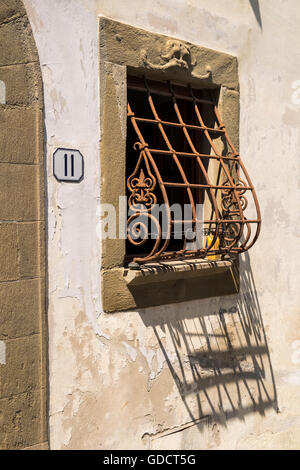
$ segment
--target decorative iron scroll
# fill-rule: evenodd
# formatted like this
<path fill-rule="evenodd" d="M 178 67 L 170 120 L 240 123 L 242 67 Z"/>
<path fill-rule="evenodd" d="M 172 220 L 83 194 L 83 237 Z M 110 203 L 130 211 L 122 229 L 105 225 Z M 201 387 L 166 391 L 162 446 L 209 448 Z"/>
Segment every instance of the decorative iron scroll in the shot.
<path fill-rule="evenodd" d="M 152 244 L 148 251 L 133 257 L 134 261 L 140 263 L 156 260 L 189 258 L 193 257 L 215 259 L 220 255 L 231 253 L 237 254 L 248 250 L 256 241 L 260 231 L 261 221 L 260 210 L 255 191 L 245 167 L 229 136 L 220 116 L 216 101 L 208 90 L 201 94 L 199 90 L 175 85 L 128 77 L 128 88 L 145 92 L 148 109 L 152 115 L 145 117 L 134 114 L 135 103 L 128 102 L 128 116 L 138 140 L 134 145 L 134 149 L 139 153 L 134 170 L 127 180 L 129 213 L 128 224 L 128 242 L 137 248 L 143 245 L 148 247 L 151 238 Z M 175 220 L 170 207 L 169 192 L 175 188 L 184 189 L 191 208 L 191 226 L 196 236 L 199 231 L 203 232 L 199 243 L 192 245 L 184 234 L 181 249 L 167 250 L 178 223 L 186 224 L 188 219 Z M 170 97 L 176 119 L 172 121 L 162 120 L 155 105 L 154 94 Z M 156 160 L 158 155 L 172 160 L 178 171 L 181 181 L 166 181 L 166 175 L 161 173 Z M 160 136 L 167 150 L 156 148 L 150 148 L 143 135 L 142 128 L 145 124 L 155 126 L 155 130 Z M 171 127 L 176 128 L 183 135 L 188 151 L 179 151 L 174 148 L 166 130 Z M 201 176 L 196 183 L 190 181 L 190 175 L 184 170 L 183 158 L 193 158 Z M 185 123 L 179 101 L 188 103 L 189 109 L 197 124 Z M 201 106 L 205 106 L 214 117 L 214 127 L 210 127 L 205 124 L 205 114 L 201 110 Z M 164 205 L 164 227 L 153 209 L 158 202 Z M 194 191 L 202 192 L 203 212 L 199 215 Z M 200 144 L 203 140 L 210 150 L 200 153 Z M 200 132 L 202 137 L 195 139 L 192 135 L 195 131 Z M 249 218 L 247 211 L 254 212 Z M 251 195 L 251 204 L 247 199 Z"/>
<path fill-rule="evenodd" d="M 129 206 L 135 206 L 144 205 L 148 208 L 152 208 L 150 207 L 158 201 L 153 191 L 156 185 L 156 180 L 151 172 L 149 163 L 143 147 L 138 141 L 133 148 L 140 150 L 140 155 L 135 169 L 132 175 L 128 179 L 127 184 L 128 188 L 131 193 L 129 200 Z M 147 176 L 145 176 L 144 172 L 141 165 L 143 159 L 147 170 Z"/>

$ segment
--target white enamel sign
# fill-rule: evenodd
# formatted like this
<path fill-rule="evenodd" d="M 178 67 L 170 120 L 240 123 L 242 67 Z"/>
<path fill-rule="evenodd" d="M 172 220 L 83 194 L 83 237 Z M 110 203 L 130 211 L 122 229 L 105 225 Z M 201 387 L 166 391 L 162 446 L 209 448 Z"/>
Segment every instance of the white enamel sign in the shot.
<path fill-rule="evenodd" d="M 83 179 L 84 167 L 83 157 L 79 150 L 67 149 L 59 148 L 54 152 L 53 157 L 53 171 L 54 175 L 58 181 L 73 182 L 79 182 Z"/>

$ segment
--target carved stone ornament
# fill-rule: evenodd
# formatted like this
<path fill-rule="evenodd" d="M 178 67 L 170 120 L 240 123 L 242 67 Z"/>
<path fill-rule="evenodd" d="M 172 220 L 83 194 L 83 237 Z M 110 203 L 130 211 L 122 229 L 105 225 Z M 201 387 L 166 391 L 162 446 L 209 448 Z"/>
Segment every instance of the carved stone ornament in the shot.
<path fill-rule="evenodd" d="M 209 64 L 206 68 L 207 73 L 203 75 L 194 74 L 193 70 L 196 63 L 192 61 L 190 47 L 186 44 L 178 40 L 170 39 L 166 43 L 165 47 L 158 55 L 159 63 L 153 63 L 148 59 L 147 55 L 147 51 L 144 49 L 141 50 L 141 60 L 144 66 L 145 67 L 154 70 L 160 70 L 162 71 L 172 69 L 183 69 L 191 73 L 193 78 L 202 79 L 209 79 L 212 73 Z"/>

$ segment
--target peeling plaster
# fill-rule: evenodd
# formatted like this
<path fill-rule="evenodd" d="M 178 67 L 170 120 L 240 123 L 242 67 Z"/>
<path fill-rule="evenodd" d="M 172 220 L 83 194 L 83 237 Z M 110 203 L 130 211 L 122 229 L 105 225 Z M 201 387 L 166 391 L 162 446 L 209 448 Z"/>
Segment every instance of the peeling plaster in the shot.
<path fill-rule="evenodd" d="M 76 3 L 59 2 L 43 3 L 35 0 L 25 2 L 34 31 L 41 61 L 44 85 L 47 143 L 48 179 L 49 235 L 48 255 L 49 263 L 49 292 L 59 292 L 58 298 L 71 297 L 80 300 L 80 310 L 84 311 L 97 336 L 106 338 L 96 321 L 101 309 L 99 286 L 100 282 L 99 272 L 100 252 L 94 248 L 100 245 L 99 235 L 92 227 L 96 227 L 99 208 L 99 170 L 97 149 L 99 140 L 99 129 L 97 80 L 98 66 L 97 33 L 97 19 L 92 13 L 84 10 Z M 69 185 L 55 181 L 52 175 L 52 155 L 57 147 L 79 148 L 84 155 L 86 172 L 84 180 L 79 184 Z M 65 30 L 65 20 L 67 14 L 73 26 L 69 29 L 63 49 L 57 39 Z M 96 78 L 86 87 L 86 74 Z"/>
<path fill-rule="evenodd" d="M 129 357 L 132 362 L 136 361 L 137 355 L 137 350 L 129 345 L 125 342 L 123 341 L 122 343 L 124 346 Z"/>

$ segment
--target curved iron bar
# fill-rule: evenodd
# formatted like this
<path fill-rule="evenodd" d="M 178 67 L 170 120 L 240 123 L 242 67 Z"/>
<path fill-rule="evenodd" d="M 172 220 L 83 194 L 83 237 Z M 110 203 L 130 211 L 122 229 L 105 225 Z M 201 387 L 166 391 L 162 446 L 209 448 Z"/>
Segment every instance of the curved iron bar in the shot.
<path fill-rule="evenodd" d="M 218 151 L 216 147 L 213 142 L 208 130 L 205 128 L 204 133 L 212 149 L 217 157 L 219 157 L 219 162 L 222 168 L 225 173 L 230 184 L 230 188 L 233 190 L 235 199 L 238 205 L 239 215 L 244 223 L 244 216 L 239 199 L 239 195 L 235 188 L 235 184 L 227 168 L 225 163 L 223 161 L 222 156 Z M 189 86 L 191 95 L 194 99 L 193 103 L 196 115 L 199 122 L 201 126 L 205 126 L 204 122 L 201 115 L 192 89 L 190 85 Z M 240 226 L 239 237 L 237 237 L 233 240 L 232 244 L 226 247 L 220 249 L 228 252 L 238 240 L 242 234 L 242 226 Z M 219 127 L 220 129 L 220 122 Z"/>
<path fill-rule="evenodd" d="M 143 147 L 148 158 L 151 164 L 155 174 L 161 190 L 163 199 L 167 208 L 167 222 L 168 226 L 166 239 L 161 248 L 154 254 L 153 249 L 148 256 L 142 257 L 135 257 L 134 260 L 136 262 L 144 262 L 153 260 L 159 258 L 160 254 L 164 252 L 168 245 L 170 240 L 171 224 L 170 206 L 167 194 L 159 171 L 155 162 L 149 150 L 148 145 L 145 141 L 135 119 L 135 115 L 132 111 L 129 102 L 128 105 L 128 115 L 130 118 L 134 129 L 140 141 L 140 143 Z M 161 241 L 161 235 L 157 240 Z M 155 248 L 159 243 L 157 242 L 154 247 Z"/>
<path fill-rule="evenodd" d="M 147 80 L 144 78 L 143 90 L 147 93 L 149 105 L 154 119 L 148 119 L 136 116 L 128 102 L 128 115 L 139 141 L 135 143 L 134 148 L 140 152 L 134 171 L 127 179 L 127 187 L 131 194 L 129 198 L 129 206 L 135 213 L 129 217 L 128 224 L 132 233 L 128 232 L 128 240 L 135 246 L 143 245 L 147 240 L 149 233 L 146 224 L 140 220 L 134 223 L 135 218 L 141 216 L 152 220 L 156 226 L 157 234 L 156 242 L 150 252 L 143 257 L 137 256 L 132 259 L 139 263 L 161 259 L 187 257 L 204 257 L 209 254 L 240 253 L 249 249 L 255 242 L 260 232 L 261 218 L 257 197 L 249 176 L 241 159 L 234 146 L 222 121 L 215 102 L 200 99 L 196 97 L 190 85 L 188 85 L 189 95 L 189 100 L 192 104 L 199 126 L 185 123 L 176 100 L 179 95 L 174 92 L 172 84 L 168 81 L 169 95 L 172 99 L 175 112 L 179 122 L 169 122 L 161 120 L 156 109 Z M 198 222 L 194 197 L 191 188 L 201 189 L 208 192 L 213 216 L 208 220 L 202 220 L 203 226 L 208 223 L 212 237 L 208 245 L 201 248 L 189 249 L 185 248 L 175 251 L 166 252 L 171 238 L 171 230 L 173 225 L 178 222 L 187 222 L 186 220 L 176 221 L 172 219 L 167 191 L 168 187 L 182 187 L 186 189 L 192 210 L 192 227 Z M 152 153 L 159 153 L 165 156 L 170 155 L 175 163 L 183 182 L 178 184 L 164 181 L 153 157 Z M 149 149 L 137 122 L 146 122 L 157 125 L 168 150 Z M 150 212 L 152 207 L 157 201 L 155 190 L 157 183 L 160 188 L 163 200 L 167 209 L 167 231 L 165 240 L 162 244 L 162 231 L 159 221 Z M 204 178 L 205 184 L 193 184 L 189 182 L 180 160 L 180 155 L 195 158 Z M 182 130 L 192 153 L 177 152 L 173 147 L 165 131 L 163 126 L 172 126 Z M 211 148 L 215 155 L 202 154 L 198 152 L 189 133 L 189 129 L 202 130 Z M 217 126 L 216 128 L 209 128 L 205 124 L 198 106 L 201 101 L 212 104 Z M 213 185 L 201 158 L 213 159 L 219 162 L 218 182 Z M 212 132 L 225 138 L 227 145 L 231 150 L 225 156 L 219 152 L 211 136 Z M 253 197 L 257 215 L 256 219 L 247 219 L 244 213 L 248 204 L 246 194 L 249 190 Z M 224 182 L 219 183 L 220 170 L 224 172 L 226 178 Z M 256 224 L 256 232 L 250 243 L 252 224 Z M 217 192 L 220 188 L 221 196 L 220 208 L 218 207 Z M 244 173 L 246 182 L 240 178 L 240 167 Z M 145 234 L 142 240 L 136 241 L 141 234 Z M 214 248 L 218 238 L 220 241 L 219 246 Z M 144 162 L 146 175 L 141 167 Z M 245 239 L 237 246 L 243 235 Z M 247 227 L 247 235 L 243 233 Z"/>
<path fill-rule="evenodd" d="M 246 245 L 250 237 L 250 234 L 242 244 L 240 248 L 242 252 L 246 251 L 253 246 L 259 235 L 261 227 L 261 216 L 260 209 L 257 197 L 256 192 L 250 178 L 248 173 L 232 141 L 229 136 L 226 128 L 222 121 L 221 117 L 218 110 L 216 104 L 214 107 L 214 111 L 220 128 L 224 129 L 224 134 L 225 138 L 231 149 L 234 155 L 238 156 L 238 162 L 246 178 L 249 189 L 250 187 L 255 206 L 257 217 L 257 225 L 256 232 L 250 244 L 247 247 Z M 236 175 L 238 176 L 238 181 L 242 181 L 239 174 L 239 167 Z M 247 224 L 247 228 L 251 231 L 249 224 Z"/>
<path fill-rule="evenodd" d="M 190 147 L 193 153 L 197 155 L 197 151 L 190 137 L 187 129 L 183 120 L 177 104 L 174 92 L 172 86 L 170 82 L 168 82 L 170 91 L 172 95 L 174 107 L 177 117 L 180 123 L 183 127 L 183 131 Z M 203 164 L 200 158 L 197 156 L 196 158 L 199 165 L 205 178 L 207 185 L 209 185 L 209 191 L 212 199 L 216 217 L 218 222 L 219 218 L 220 220 L 219 212 L 216 199 L 210 182 L 209 177 Z M 212 249 L 216 242 L 217 238 L 219 234 L 219 223 L 217 222 L 216 230 L 214 234 L 210 244 L 204 251 L 205 255 Z"/>

